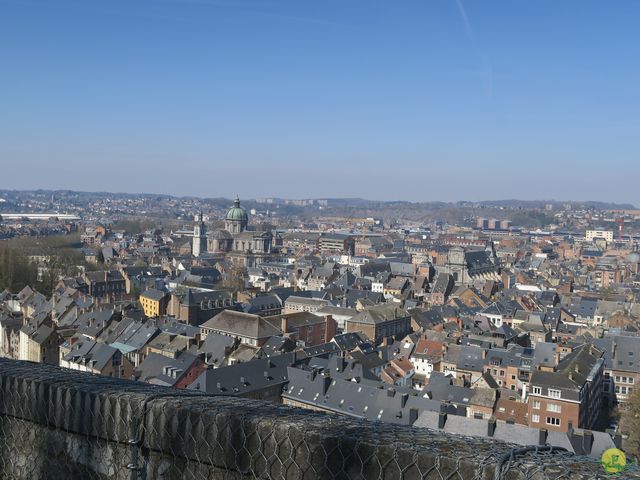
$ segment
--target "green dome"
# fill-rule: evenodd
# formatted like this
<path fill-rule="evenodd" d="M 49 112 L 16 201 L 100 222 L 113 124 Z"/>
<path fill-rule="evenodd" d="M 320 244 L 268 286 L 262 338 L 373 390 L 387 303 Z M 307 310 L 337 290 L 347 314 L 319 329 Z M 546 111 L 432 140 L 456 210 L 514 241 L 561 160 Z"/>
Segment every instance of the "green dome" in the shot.
<path fill-rule="evenodd" d="M 226 215 L 225 219 L 228 221 L 238 221 L 247 222 L 248 218 L 247 212 L 243 209 L 245 208 L 240 207 L 240 201 L 238 197 L 234 202 L 234 206 L 230 208 Z"/>

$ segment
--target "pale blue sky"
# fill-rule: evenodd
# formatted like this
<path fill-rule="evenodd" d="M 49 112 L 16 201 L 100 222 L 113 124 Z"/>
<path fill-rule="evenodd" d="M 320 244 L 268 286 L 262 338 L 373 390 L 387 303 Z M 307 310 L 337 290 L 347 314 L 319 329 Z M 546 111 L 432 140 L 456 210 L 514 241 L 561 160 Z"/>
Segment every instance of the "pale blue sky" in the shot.
<path fill-rule="evenodd" d="M 247 1 L 239 0 L 0 0 L 0 188 L 61 188 L 211 196 L 358 197 L 422 201 L 502 198 L 600 200 L 640 203 L 637 185 L 640 171 L 640 2 L 632 0 L 601 1 L 343 0 Z"/>

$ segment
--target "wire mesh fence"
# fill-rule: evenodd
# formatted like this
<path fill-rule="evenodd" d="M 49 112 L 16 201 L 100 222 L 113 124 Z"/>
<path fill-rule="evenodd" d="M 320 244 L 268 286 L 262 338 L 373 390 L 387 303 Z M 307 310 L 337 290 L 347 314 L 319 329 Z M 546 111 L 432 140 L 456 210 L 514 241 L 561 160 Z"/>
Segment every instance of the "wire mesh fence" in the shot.
<path fill-rule="evenodd" d="M 519 479 L 596 478 L 603 472 L 597 462 L 554 449 L 523 449 L 499 442 L 444 434 L 421 429 L 355 420 L 347 417 L 307 411 L 264 402 L 230 397 L 212 397 L 200 393 L 90 375 L 39 364 L 0 359 L 0 477 L 8 479 L 62 478 L 143 480 L 148 479 L 378 479 Z"/>

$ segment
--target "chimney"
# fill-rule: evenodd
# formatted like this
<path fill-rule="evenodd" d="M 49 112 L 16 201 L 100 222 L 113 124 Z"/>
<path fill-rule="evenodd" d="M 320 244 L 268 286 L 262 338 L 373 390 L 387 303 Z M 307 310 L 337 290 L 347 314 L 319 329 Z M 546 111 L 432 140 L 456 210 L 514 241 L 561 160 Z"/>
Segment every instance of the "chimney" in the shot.
<path fill-rule="evenodd" d="M 613 442 L 617 449 L 618 448 L 622 448 L 622 438 L 621 434 L 618 433 L 613 436 Z"/>
<path fill-rule="evenodd" d="M 216 388 L 219 390 L 221 390 L 221 383 L 219 382 L 216 383 Z"/>
<path fill-rule="evenodd" d="M 409 397 L 409 394 L 407 393 L 403 393 L 401 397 L 401 406 L 403 409 L 406 405 Z"/>
<path fill-rule="evenodd" d="M 288 321 L 287 317 L 283 316 L 282 318 L 281 316 L 281 331 L 283 335 L 286 333 L 287 333 L 288 325 Z"/>
<path fill-rule="evenodd" d="M 387 396 L 390 397 L 394 397 L 396 392 L 394 388 L 389 387 L 387 390 Z"/>
<path fill-rule="evenodd" d="M 538 445 L 545 445 L 547 442 L 548 431 L 545 429 L 540 429 L 539 432 L 539 436 Z"/>
<path fill-rule="evenodd" d="M 493 437 L 495 433 L 496 425 L 496 420 L 492 418 L 488 422 L 488 431 L 487 433 L 489 437 Z"/>
<path fill-rule="evenodd" d="M 323 378 L 322 393 L 325 396 L 332 381 L 330 376 L 326 376 Z"/>
<path fill-rule="evenodd" d="M 409 424 L 412 425 L 414 424 L 418 417 L 418 409 L 414 408 L 411 408 L 409 411 Z"/>
<path fill-rule="evenodd" d="M 443 412 L 440 412 L 439 414 L 438 423 L 438 427 L 439 429 L 443 429 L 445 425 L 447 418 L 447 413 Z"/>
<path fill-rule="evenodd" d="M 583 431 L 583 443 L 584 455 L 589 455 L 591 452 L 594 440 L 594 436 L 592 432 L 587 430 Z"/>

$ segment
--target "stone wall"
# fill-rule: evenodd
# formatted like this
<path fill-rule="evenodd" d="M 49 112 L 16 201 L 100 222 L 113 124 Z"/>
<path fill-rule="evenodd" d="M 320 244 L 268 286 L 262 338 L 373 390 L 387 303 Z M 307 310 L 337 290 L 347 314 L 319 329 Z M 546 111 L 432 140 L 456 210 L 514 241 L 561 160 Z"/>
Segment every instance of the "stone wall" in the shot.
<path fill-rule="evenodd" d="M 0 359 L 0 477 L 4 479 L 183 479 L 224 479 L 259 478 L 284 479 L 383 479 L 453 478 L 465 480 L 494 478 L 497 464 L 509 479 L 593 478 L 603 472 L 594 460 L 553 452 L 518 455 L 504 462 L 517 447 L 503 443 L 443 434 L 421 429 L 374 423 L 252 400 L 209 396 L 199 393 L 92 375 L 40 364 Z"/>

